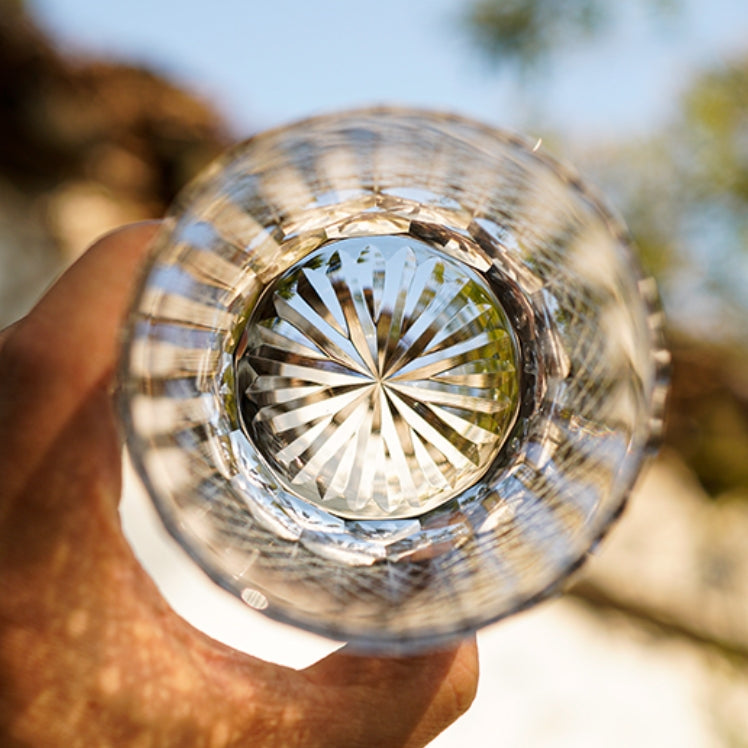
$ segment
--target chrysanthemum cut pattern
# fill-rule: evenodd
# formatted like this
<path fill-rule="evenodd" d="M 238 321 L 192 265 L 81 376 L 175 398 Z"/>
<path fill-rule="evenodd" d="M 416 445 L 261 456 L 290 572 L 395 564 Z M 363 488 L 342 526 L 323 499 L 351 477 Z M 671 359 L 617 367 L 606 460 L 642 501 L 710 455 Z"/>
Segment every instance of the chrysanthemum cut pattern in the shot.
<path fill-rule="evenodd" d="M 402 237 L 377 237 L 373 239 L 347 239 L 325 246 L 288 270 L 266 292 L 250 318 L 242 363 L 242 414 L 251 439 L 288 489 L 336 514 L 356 518 L 384 518 L 414 516 L 438 505 L 479 479 L 495 457 L 514 418 L 517 402 L 516 346 L 502 307 L 482 277 L 458 261 L 421 243 Z"/>

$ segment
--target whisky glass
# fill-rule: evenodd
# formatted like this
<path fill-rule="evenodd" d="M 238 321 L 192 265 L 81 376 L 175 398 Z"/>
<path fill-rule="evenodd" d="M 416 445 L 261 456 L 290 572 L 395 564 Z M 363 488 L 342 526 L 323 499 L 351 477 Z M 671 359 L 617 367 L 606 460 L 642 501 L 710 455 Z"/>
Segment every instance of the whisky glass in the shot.
<path fill-rule="evenodd" d="M 624 226 L 575 174 L 524 139 L 456 116 L 416 110 L 374 108 L 317 117 L 256 136 L 230 150 L 182 193 L 157 237 L 127 322 L 120 371 L 120 407 L 131 458 L 167 530 L 216 583 L 272 618 L 373 651 L 403 653 L 441 646 L 556 593 L 620 514 L 643 461 L 660 437 L 668 361 L 655 285 L 640 272 Z"/>

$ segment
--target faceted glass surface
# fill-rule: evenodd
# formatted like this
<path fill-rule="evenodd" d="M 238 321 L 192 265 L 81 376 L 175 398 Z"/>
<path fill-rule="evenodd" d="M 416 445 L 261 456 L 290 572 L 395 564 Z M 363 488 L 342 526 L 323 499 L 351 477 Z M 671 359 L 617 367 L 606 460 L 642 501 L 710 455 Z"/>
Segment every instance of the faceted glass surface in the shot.
<path fill-rule="evenodd" d="M 131 456 L 168 531 L 211 578 L 251 607 L 280 620 L 353 643 L 360 649 L 400 654 L 443 644 L 553 594 L 618 517 L 642 462 L 660 434 L 668 367 L 656 289 L 637 266 L 625 229 L 578 176 L 535 144 L 459 117 L 412 110 L 375 108 L 323 116 L 261 134 L 229 151 L 182 194 L 160 232 L 127 323 L 120 373 L 120 406 Z"/>
<path fill-rule="evenodd" d="M 419 514 L 441 503 L 479 479 L 494 459 L 515 417 L 518 393 L 516 346 L 504 310 L 486 282 L 467 266 L 409 237 L 380 236 L 345 239 L 326 245 L 289 269 L 267 291 L 249 319 L 239 367 L 239 395 L 245 427 L 261 453 L 290 491 L 339 515 L 354 518 L 390 518 Z"/>

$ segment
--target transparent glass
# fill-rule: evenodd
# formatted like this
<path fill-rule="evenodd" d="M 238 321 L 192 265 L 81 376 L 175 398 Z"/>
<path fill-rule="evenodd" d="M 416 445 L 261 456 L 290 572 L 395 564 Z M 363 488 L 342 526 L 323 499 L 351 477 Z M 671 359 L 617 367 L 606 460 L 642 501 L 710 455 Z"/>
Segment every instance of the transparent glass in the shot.
<path fill-rule="evenodd" d="M 584 559 L 620 512 L 646 454 L 657 441 L 661 427 L 667 364 L 655 287 L 638 269 L 624 228 L 573 173 L 521 139 L 457 117 L 409 110 L 371 109 L 316 118 L 257 136 L 231 150 L 183 193 L 163 226 L 129 317 L 121 365 L 121 409 L 132 459 L 169 532 L 216 582 L 259 610 L 277 619 L 372 650 L 401 652 L 441 645 L 551 595 Z"/>

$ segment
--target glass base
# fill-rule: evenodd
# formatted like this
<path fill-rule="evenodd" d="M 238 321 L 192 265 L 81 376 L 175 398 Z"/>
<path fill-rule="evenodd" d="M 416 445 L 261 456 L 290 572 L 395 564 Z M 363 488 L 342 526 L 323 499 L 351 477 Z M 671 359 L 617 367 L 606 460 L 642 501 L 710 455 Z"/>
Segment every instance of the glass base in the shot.
<path fill-rule="evenodd" d="M 408 517 L 431 510 L 481 478 L 495 458 L 516 416 L 518 400 L 517 346 L 505 312 L 486 281 L 467 266 L 413 238 L 392 236 L 346 238 L 327 244 L 290 268 L 273 283 L 253 310 L 237 352 L 238 399 L 246 433 L 289 491 L 338 515 L 355 519 Z"/>

